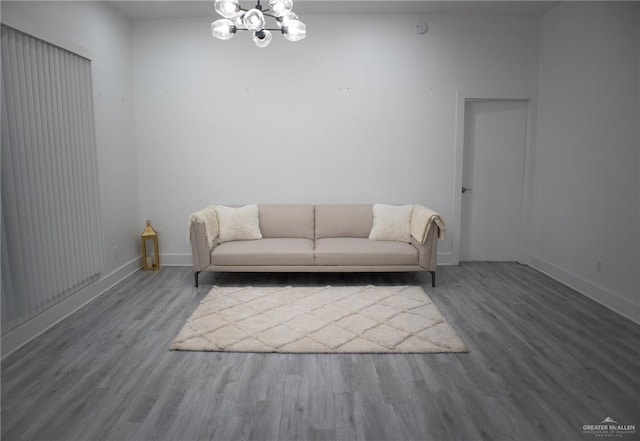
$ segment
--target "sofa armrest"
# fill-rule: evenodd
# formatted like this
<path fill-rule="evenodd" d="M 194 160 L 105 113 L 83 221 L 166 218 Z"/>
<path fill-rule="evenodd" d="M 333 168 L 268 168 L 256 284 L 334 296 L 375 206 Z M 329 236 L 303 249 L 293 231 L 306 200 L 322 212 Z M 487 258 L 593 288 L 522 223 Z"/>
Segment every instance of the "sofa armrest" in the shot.
<path fill-rule="evenodd" d="M 412 238 L 424 245 L 431 230 L 437 230 L 437 239 L 444 240 L 446 235 L 446 226 L 441 216 L 437 213 L 421 205 L 414 205 L 410 223 L 410 230 Z"/>
<path fill-rule="evenodd" d="M 431 228 L 428 233 L 424 244 L 414 238 L 412 238 L 411 244 L 419 251 L 419 266 L 430 272 L 435 272 L 437 265 L 437 249 L 438 233 L 437 228 Z"/>
<path fill-rule="evenodd" d="M 217 214 L 214 206 L 212 205 L 191 214 L 189 222 L 189 237 L 192 250 L 193 266 L 195 273 L 199 272 L 208 267 L 211 263 L 211 252 L 218 243 L 219 228 Z"/>
<path fill-rule="evenodd" d="M 217 238 L 210 249 L 206 234 L 206 230 L 204 224 L 202 223 L 192 221 L 190 224 L 190 231 L 189 233 L 192 253 L 193 267 L 194 271 L 198 272 L 207 268 L 211 263 L 211 252 L 218 243 Z"/>

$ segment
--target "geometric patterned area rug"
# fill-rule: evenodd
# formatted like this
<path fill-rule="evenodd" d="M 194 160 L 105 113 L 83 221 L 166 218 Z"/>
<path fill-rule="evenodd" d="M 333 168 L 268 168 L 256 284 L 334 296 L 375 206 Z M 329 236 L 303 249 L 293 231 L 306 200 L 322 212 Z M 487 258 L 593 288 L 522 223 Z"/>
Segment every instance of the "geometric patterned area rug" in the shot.
<path fill-rule="evenodd" d="M 468 352 L 467 348 L 420 286 L 261 287 L 222 287 L 214 286 L 186 323 L 171 346 L 171 350 L 239 352 L 320 353 L 423 353 Z"/>

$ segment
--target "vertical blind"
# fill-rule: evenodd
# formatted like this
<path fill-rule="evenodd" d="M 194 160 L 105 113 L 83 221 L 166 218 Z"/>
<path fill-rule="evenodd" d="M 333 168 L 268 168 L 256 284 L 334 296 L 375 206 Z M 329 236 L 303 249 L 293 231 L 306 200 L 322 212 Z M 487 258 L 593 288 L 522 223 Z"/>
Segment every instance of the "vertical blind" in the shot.
<path fill-rule="evenodd" d="M 90 60 L 9 27 L 1 25 L 2 82 L 1 125 L 2 269 L 2 324 L 3 332 L 16 326 L 85 286 L 98 277 L 102 267 L 102 247 Z"/>

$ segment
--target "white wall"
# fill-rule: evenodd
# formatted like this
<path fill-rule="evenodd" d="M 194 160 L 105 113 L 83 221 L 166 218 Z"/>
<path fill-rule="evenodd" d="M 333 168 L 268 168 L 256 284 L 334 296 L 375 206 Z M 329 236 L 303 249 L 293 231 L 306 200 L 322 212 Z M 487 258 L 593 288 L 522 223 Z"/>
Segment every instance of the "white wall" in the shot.
<path fill-rule="evenodd" d="M 632 319 L 639 322 L 640 288 L 638 279 L 640 242 L 639 235 L 639 98 L 639 23 L 638 5 L 633 3 L 587 3 L 563 3 L 546 14 L 541 23 L 538 124 L 533 226 L 532 264 L 562 281 Z"/>
<path fill-rule="evenodd" d="M 131 36 L 131 22 L 107 3 L 91 2 L 9 2 L 3 1 L 1 5 L 2 11 L 2 22 L 23 30 L 32 29 L 42 35 L 54 37 L 56 44 L 65 43 L 84 48 L 91 54 L 99 177 L 102 217 L 102 231 L 95 232 L 103 236 L 105 263 L 101 280 L 2 337 L 2 350 L 5 354 L 80 306 L 111 284 L 137 267 L 139 252 L 138 238 L 144 226 L 140 223 L 137 168 L 137 155 L 134 142 L 133 88 Z M 117 258 L 115 254 L 113 247 L 117 247 Z"/>
<path fill-rule="evenodd" d="M 209 36 L 210 19 L 136 21 L 134 27 L 134 65 L 136 113 L 136 138 L 140 160 L 141 221 L 151 218 L 159 232 L 164 263 L 190 263 L 190 250 L 185 238 L 188 214 L 211 203 L 422 203 L 442 213 L 447 221 L 452 219 L 454 194 L 453 182 L 456 90 L 461 89 L 500 91 L 537 89 L 538 20 L 534 18 L 459 16 L 306 15 L 308 39 L 292 44 L 277 34 L 268 49 L 256 49 L 249 34 L 240 33 L 224 43 Z M 451 236 L 439 246 L 442 262 L 451 254 Z M 424 19 L 430 26 L 427 35 L 417 35 L 415 25 Z"/>

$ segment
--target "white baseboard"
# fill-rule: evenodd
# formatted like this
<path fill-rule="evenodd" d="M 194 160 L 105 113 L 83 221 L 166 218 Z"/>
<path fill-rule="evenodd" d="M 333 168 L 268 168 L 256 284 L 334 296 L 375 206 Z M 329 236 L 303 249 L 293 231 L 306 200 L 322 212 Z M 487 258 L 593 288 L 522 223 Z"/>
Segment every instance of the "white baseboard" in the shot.
<path fill-rule="evenodd" d="M 622 297 L 618 294 L 608 289 L 598 285 L 570 271 L 564 269 L 543 259 L 533 255 L 529 255 L 529 265 L 541 272 L 573 289 L 637 324 L 640 324 L 640 305 L 636 304 Z"/>
<path fill-rule="evenodd" d="M 192 266 L 192 258 L 191 254 L 187 254 L 169 253 L 164 254 L 160 253 L 161 266 Z M 447 252 L 445 253 L 438 253 L 437 257 L 438 261 L 438 265 L 446 266 L 448 265 L 452 265 L 452 253 Z"/>
<path fill-rule="evenodd" d="M 100 278 L 93 283 L 59 302 L 24 322 L 2 335 L 1 340 L 2 351 L 1 356 L 3 358 L 17 350 L 24 345 L 49 329 L 73 313 L 140 269 L 140 255 L 112 272 Z"/>

